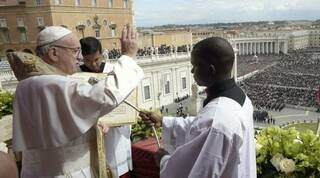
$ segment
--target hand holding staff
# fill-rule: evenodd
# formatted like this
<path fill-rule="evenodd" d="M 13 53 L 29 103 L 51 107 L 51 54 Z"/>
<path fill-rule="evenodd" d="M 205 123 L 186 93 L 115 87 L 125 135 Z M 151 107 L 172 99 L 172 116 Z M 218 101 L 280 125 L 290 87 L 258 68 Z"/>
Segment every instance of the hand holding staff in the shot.
<path fill-rule="evenodd" d="M 160 142 L 154 126 L 160 127 L 161 126 L 160 122 L 155 124 L 155 119 L 160 119 L 161 117 L 161 124 L 162 122 L 162 117 L 152 112 L 141 111 L 140 109 L 133 105 L 129 102 L 125 100 L 124 99 L 124 103 L 125 103 L 134 109 L 139 112 L 139 115 L 146 124 L 152 127 L 152 129 L 157 141 L 158 148 L 161 148 Z"/>

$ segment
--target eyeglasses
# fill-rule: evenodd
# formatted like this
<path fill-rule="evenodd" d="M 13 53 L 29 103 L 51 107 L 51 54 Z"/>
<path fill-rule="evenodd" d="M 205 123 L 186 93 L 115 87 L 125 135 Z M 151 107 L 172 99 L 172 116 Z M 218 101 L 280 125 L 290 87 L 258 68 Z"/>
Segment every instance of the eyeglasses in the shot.
<path fill-rule="evenodd" d="M 81 51 L 82 51 L 80 47 L 73 48 L 64 46 L 56 45 L 51 45 L 54 47 L 62 48 L 71 50 L 72 53 L 77 57 L 80 55 Z"/>

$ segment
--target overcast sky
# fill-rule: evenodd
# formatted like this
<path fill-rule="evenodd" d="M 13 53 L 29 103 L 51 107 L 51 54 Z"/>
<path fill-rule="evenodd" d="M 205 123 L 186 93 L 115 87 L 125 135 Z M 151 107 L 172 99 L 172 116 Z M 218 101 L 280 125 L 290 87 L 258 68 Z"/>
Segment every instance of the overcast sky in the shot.
<path fill-rule="evenodd" d="M 187 24 L 227 22 L 263 21 L 282 20 L 311 20 L 320 19 L 320 0 L 134 0 L 135 16 L 137 26 L 154 26 L 168 24 Z"/>

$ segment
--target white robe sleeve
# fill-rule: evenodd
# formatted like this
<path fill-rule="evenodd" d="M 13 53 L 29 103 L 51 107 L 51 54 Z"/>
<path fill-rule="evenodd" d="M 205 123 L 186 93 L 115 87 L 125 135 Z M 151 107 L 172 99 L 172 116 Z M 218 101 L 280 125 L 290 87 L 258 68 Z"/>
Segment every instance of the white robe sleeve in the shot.
<path fill-rule="evenodd" d="M 92 86 L 90 84 L 78 83 L 77 80 L 62 76 L 54 75 L 47 75 L 31 77 L 20 82 L 17 87 L 14 104 L 13 125 L 13 146 L 15 151 L 21 151 L 34 148 L 43 149 L 61 146 L 79 137 L 89 130 L 97 121 L 99 117 L 110 112 L 124 100 L 138 84 L 143 78 L 143 70 L 138 66 L 134 60 L 127 56 L 122 56 L 113 67 L 113 69 L 110 73 L 105 82 L 100 82 Z"/>
<path fill-rule="evenodd" d="M 163 120 L 162 124 L 163 128 L 162 137 L 164 148 L 170 153 L 171 153 L 179 146 L 185 143 L 186 139 L 187 132 L 189 131 L 191 124 L 195 117 L 189 117 L 185 118 L 179 117 L 164 117 Z"/>
<path fill-rule="evenodd" d="M 230 138 L 221 132 L 215 129 L 211 128 L 204 131 L 198 136 L 193 139 L 189 142 L 177 148 L 175 152 L 171 156 L 167 155 L 162 158 L 160 166 L 160 178 L 175 178 L 180 177 L 197 178 L 201 177 L 212 178 L 237 178 L 239 161 L 239 149 L 241 141 L 235 136 L 234 138 Z"/>

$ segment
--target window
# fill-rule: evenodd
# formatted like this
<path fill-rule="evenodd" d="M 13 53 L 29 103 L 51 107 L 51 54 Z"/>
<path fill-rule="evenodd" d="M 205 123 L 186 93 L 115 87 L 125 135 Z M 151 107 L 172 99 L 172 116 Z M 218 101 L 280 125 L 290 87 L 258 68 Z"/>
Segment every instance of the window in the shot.
<path fill-rule="evenodd" d="M 25 29 L 21 29 L 23 30 L 20 30 L 20 41 L 22 42 L 26 42 L 27 40 L 27 34 Z"/>
<path fill-rule="evenodd" d="M 55 0 L 55 4 L 57 5 L 61 5 L 62 4 L 62 0 Z"/>
<path fill-rule="evenodd" d="M 92 0 L 92 1 L 91 5 L 95 7 L 96 5 L 97 7 L 97 0 Z"/>
<path fill-rule="evenodd" d="M 180 74 L 181 82 L 180 89 L 183 90 L 187 88 L 187 79 L 186 75 L 187 77 L 187 72 L 185 71 L 181 71 Z"/>
<path fill-rule="evenodd" d="M 161 79 L 161 84 L 159 85 L 163 86 L 164 83 L 164 94 L 169 94 L 170 92 L 170 80 L 171 82 L 170 78 L 170 74 L 164 74 Z"/>
<path fill-rule="evenodd" d="M 116 35 L 116 28 L 111 28 L 111 37 L 115 37 Z"/>
<path fill-rule="evenodd" d="M 1 20 L 0 18 L 0 27 L 4 27 L 3 28 L 7 27 L 7 23 L 6 19 L 2 18 Z"/>
<path fill-rule="evenodd" d="M 80 0 L 75 0 L 75 6 L 80 6 Z"/>
<path fill-rule="evenodd" d="M 2 30 L 1 37 L 2 35 L 2 41 L 5 43 L 10 43 L 10 38 L 9 31 L 7 30 Z"/>
<path fill-rule="evenodd" d="M 38 27 L 42 27 L 45 26 L 44 22 L 44 18 L 42 17 L 36 17 L 37 21 L 37 23 Z"/>
<path fill-rule="evenodd" d="M 100 29 L 96 29 L 95 32 L 96 36 L 95 34 L 96 38 L 100 38 Z"/>
<path fill-rule="evenodd" d="M 35 4 L 36 6 L 40 6 L 41 4 L 41 0 L 35 0 Z"/>
<path fill-rule="evenodd" d="M 124 8 L 128 8 L 129 7 L 128 4 L 128 0 L 123 0 L 124 6 Z"/>
<path fill-rule="evenodd" d="M 147 100 L 151 99 L 150 92 L 150 86 L 148 85 L 146 86 L 144 86 L 144 99 Z"/>
<path fill-rule="evenodd" d="M 186 77 L 182 77 L 182 89 L 186 89 L 187 88 L 186 83 Z"/>
<path fill-rule="evenodd" d="M 20 27 L 24 27 L 24 22 L 23 18 L 18 17 L 17 20 L 17 26 Z"/>
<path fill-rule="evenodd" d="M 91 22 L 89 18 L 87 21 L 86 21 L 88 26 L 91 26 Z"/>
<path fill-rule="evenodd" d="M 170 81 L 166 81 L 165 86 L 165 94 L 169 94 L 170 92 Z"/>
<path fill-rule="evenodd" d="M 142 100 L 146 101 L 147 100 L 152 100 L 151 96 L 152 94 L 152 88 L 150 88 L 151 84 L 151 78 L 149 77 L 147 78 L 146 78 L 141 81 L 142 93 Z"/>
<path fill-rule="evenodd" d="M 108 0 L 109 8 L 113 7 L 113 0 Z"/>

